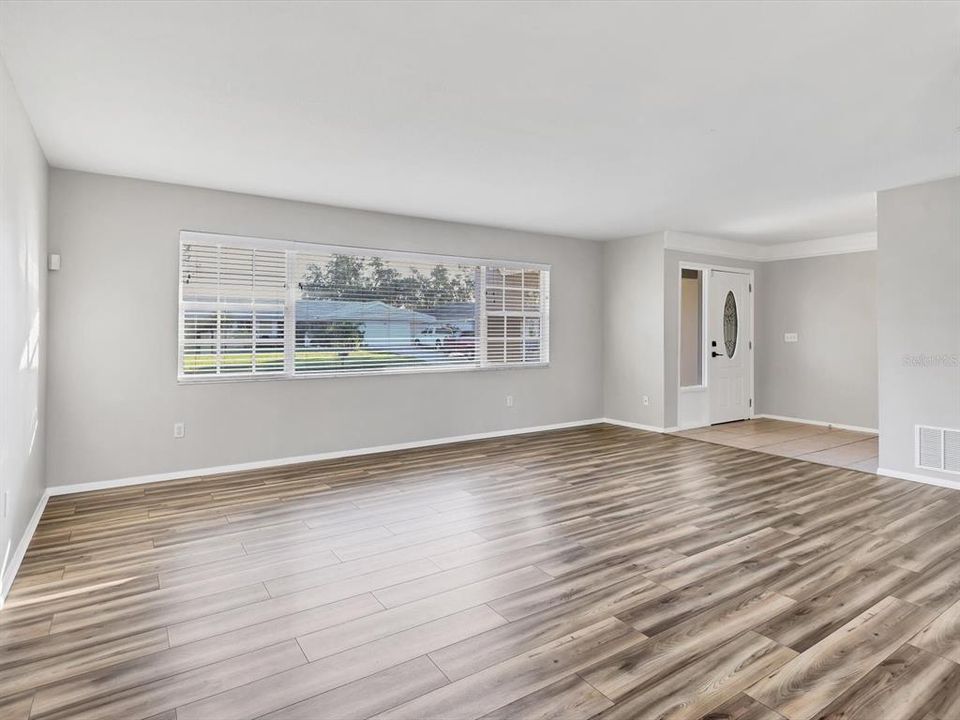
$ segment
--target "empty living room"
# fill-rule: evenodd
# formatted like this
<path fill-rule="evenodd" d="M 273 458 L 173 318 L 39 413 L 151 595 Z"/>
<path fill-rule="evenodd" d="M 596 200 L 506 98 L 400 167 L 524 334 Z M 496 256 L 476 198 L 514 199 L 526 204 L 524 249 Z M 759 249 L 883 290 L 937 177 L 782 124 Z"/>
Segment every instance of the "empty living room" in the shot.
<path fill-rule="evenodd" d="M 634 0 L 0 0 L 0 720 L 960 720 L 960 0 Z"/>

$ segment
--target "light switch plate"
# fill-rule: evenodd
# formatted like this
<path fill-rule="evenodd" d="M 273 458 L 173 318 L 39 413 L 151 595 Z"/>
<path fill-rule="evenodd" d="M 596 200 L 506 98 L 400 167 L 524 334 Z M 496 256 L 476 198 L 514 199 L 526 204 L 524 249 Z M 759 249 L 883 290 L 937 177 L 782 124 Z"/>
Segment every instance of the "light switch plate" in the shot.
<path fill-rule="evenodd" d="M 798 333 L 784 333 L 784 343 L 794 343 L 798 342 Z"/>

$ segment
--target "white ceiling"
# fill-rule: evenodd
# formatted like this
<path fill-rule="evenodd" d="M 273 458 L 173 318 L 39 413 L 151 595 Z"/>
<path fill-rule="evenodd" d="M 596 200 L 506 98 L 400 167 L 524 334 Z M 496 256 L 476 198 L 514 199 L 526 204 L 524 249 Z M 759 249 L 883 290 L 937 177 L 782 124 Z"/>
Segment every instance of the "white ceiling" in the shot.
<path fill-rule="evenodd" d="M 321 2 L 4 2 L 0 8 L 0 47 L 50 163 L 56 166 L 399 213 L 605 239 L 667 228 L 762 243 L 802 240 L 874 229 L 875 190 L 960 174 L 960 4 L 953 2 L 799 3 Z"/>

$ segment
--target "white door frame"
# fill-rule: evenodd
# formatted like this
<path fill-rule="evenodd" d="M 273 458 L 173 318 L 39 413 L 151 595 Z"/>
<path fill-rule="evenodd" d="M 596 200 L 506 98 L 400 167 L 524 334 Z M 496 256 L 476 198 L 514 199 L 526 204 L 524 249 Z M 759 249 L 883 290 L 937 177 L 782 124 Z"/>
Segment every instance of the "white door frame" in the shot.
<path fill-rule="evenodd" d="M 677 365 L 676 369 L 677 413 L 677 425 L 684 429 L 710 426 L 709 417 L 709 344 L 707 340 L 707 324 L 708 320 L 710 271 L 720 271 L 748 275 L 751 319 L 748 341 L 750 375 L 749 384 L 749 409 L 748 419 L 755 417 L 755 356 L 754 352 L 756 319 L 755 308 L 756 287 L 754 269 L 747 268 L 680 261 L 677 275 L 678 285 L 676 302 L 677 312 Z M 681 321 L 682 273 L 684 269 L 701 271 L 701 362 L 702 374 L 700 386 L 681 387 Z M 680 396 L 685 393 L 703 393 L 707 404 L 707 423 L 688 425 L 681 424 L 679 415 L 682 401 Z"/>

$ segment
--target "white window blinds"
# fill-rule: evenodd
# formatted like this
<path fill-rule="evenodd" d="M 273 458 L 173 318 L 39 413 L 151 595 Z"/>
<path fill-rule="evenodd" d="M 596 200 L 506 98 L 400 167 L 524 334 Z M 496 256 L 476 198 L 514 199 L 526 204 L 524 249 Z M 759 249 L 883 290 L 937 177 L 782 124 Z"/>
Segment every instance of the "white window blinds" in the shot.
<path fill-rule="evenodd" d="M 284 372 L 286 274 L 285 253 L 276 250 L 184 243 L 181 249 L 181 265 L 180 368 L 183 376 L 252 374 L 275 374 Z"/>
<path fill-rule="evenodd" d="M 484 305 L 486 321 L 486 360 L 492 364 L 508 364 L 532 362 L 541 362 L 542 338 L 543 271 L 534 269 L 489 267 L 485 268 L 485 281 Z"/>
<path fill-rule="evenodd" d="M 534 365 L 548 362 L 549 266 L 308 244 L 266 241 L 184 232 L 181 236 L 180 309 L 180 379 L 216 377 L 309 376 Z"/>

